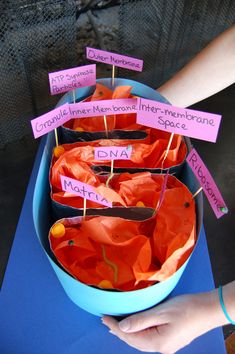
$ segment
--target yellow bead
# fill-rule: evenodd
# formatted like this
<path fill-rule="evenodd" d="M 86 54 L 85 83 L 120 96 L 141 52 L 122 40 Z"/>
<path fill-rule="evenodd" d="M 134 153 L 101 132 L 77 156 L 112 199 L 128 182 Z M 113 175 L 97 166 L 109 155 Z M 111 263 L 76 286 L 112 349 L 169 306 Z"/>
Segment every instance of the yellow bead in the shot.
<path fill-rule="evenodd" d="M 142 201 L 138 201 L 136 204 L 137 207 L 145 207 L 145 205 Z"/>
<path fill-rule="evenodd" d="M 81 127 L 76 127 L 75 130 L 78 131 L 83 132 L 85 130 Z"/>
<path fill-rule="evenodd" d="M 113 287 L 112 283 L 108 280 L 102 280 L 98 285 L 98 287 L 106 289 L 113 289 Z"/>
<path fill-rule="evenodd" d="M 65 227 L 62 223 L 58 223 L 56 224 L 52 227 L 50 231 L 52 236 L 55 238 L 59 238 L 64 236 L 66 231 L 65 228 Z"/>
<path fill-rule="evenodd" d="M 62 155 L 63 155 L 63 154 L 65 151 L 64 147 L 60 145 L 54 148 L 54 155 L 57 159 L 58 158 Z"/>

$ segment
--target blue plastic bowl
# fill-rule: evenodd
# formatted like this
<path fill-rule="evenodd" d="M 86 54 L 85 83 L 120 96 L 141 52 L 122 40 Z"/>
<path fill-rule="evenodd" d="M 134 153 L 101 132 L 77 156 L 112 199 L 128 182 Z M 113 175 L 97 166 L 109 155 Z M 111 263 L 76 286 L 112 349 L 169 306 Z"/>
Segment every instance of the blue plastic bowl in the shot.
<path fill-rule="evenodd" d="M 99 289 L 83 284 L 71 276 L 59 265 L 50 249 L 48 238 L 48 233 L 52 223 L 51 216 L 51 212 L 49 180 L 49 169 L 52 151 L 54 144 L 54 134 L 50 133 L 47 138 L 39 169 L 34 192 L 33 203 L 33 215 L 34 223 L 37 235 L 42 247 L 46 254 L 50 263 L 69 298 L 77 305 L 90 313 L 100 316 L 104 314 L 115 315 L 125 315 L 144 310 L 153 306 L 160 302 L 170 294 L 177 284 L 186 267 L 190 257 L 178 270 L 175 274 L 166 280 L 144 289 L 125 292 L 118 292 Z M 115 79 L 115 85 L 135 85 L 135 94 L 139 94 L 143 97 L 164 102 L 166 102 L 164 98 L 154 90 L 142 84 L 130 80 L 120 79 Z M 193 194 L 199 187 L 198 183 L 187 164 L 185 164 L 183 170 L 181 179 L 188 187 Z M 201 231 L 203 208 L 202 195 L 198 195 L 196 199 L 197 211 L 197 236 L 199 237 Z M 88 96 L 94 88 L 88 87 L 76 91 L 76 97 L 81 99 Z M 70 93 L 66 93 L 58 103 L 60 105 L 68 101 Z M 98 81 L 110 87 L 110 79 L 103 79 Z"/>

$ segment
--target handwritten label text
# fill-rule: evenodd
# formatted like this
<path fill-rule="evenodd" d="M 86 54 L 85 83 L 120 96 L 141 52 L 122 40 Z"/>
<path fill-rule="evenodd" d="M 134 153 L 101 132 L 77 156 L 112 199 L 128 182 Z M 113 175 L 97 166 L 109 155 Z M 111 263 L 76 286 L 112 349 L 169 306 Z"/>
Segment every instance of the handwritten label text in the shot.
<path fill-rule="evenodd" d="M 93 190 L 93 187 L 88 184 L 84 183 L 81 182 L 71 178 L 62 175 L 60 176 L 61 180 L 62 190 L 66 192 L 74 194 L 79 196 L 85 199 L 87 199 L 100 204 L 110 207 L 112 207 L 112 203 L 110 202 L 105 198 L 99 194 L 95 192 L 95 187 Z"/>
<path fill-rule="evenodd" d="M 104 147 L 94 147 L 94 156 L 96 160 L 130 160 L 132 151 L 132 147 L 130 144 L 129 146 L 121 147 L 114 146 Z"/>
<path fill-rule="evenodd" d="M 138 110 L 137 115 L 137 123 L 165 131 L 203 140 L 214 142 L 216 141 L 221 119 L 220 115 L 203 112 L 185 108 L 179 108 L 163 103 L 142 98 L 138 98 L 137 101 Z"/>
<path fill-rule="evenodd" d="M 198 154 L 194 148 L 187 157 L 187 161 L 192 170 L 199 182 L 217 218 L 219 218 L 228 212 L 228 210 L 219 190 L 214 181 L 210 173 Z"/>
<path fill-rule="evenodd" d="M 71 118 L 69 109 L 69 105 L 67 103 L 43 115 L 32 120 L 31 119 L 31 124 L 33 132 L 35 138 L 37 138 L 51 131 L 60 126 L 66 122 Z"/>
<path fill-rule="evenodd" d="M 87 59 L 88 59 L 119 67 L 122 67 L 130 70 L 139 71 L 141 72 L 143 69 L 143 60 L 138 59 L 131 57 L 118 54 L 106 51 L 100 50 L 94 48 L 86 47 L 86 55 Z"/>
<path fill-rule="evenodd" d="M 120 99 L 106 100 L 86 102 L 77 103 L 73 104 L 69 104 L 69 107 L 71 118 L 80 118 L 97 116 L 106 115 L 113 115 L 131 113 L 136 113 L 136 107 L 137 99 L 128 98 L 126 99 Z"/>
<path fill-rule="evenodd" d="M 88 65 L 69 69 L 51 73 L 49 73 L 49 80 L 51 95 L 53 95 L 65 92 L 86 86 L 95 85 L 96 81 L 96 64 L 91 64 L 93 65 Z"/>

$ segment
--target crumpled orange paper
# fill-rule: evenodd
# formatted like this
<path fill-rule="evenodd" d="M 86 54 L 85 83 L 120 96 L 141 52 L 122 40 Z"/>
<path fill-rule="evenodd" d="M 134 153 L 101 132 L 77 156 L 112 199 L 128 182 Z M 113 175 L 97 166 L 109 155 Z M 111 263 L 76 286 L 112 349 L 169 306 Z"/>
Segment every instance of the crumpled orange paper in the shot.
<path fill-rule="evenodd" d="M 170 178 L 168 187 L 165 192 L 163 201 L 160 209 L 152 218 L 144 221 L 132 221 L 119 218 L 102 216 L 88 217 L 84 221 L 80 218 L 75 223 L 74 219 L 64 219 L 58 222 L 51 228 L 49 237 L 52 249 L 57 259 L 70 274 L 83 283 L 103 288 L 112 288 L 123 291 L 136 290 L 150 285 L 156 282 L 165 280 L 172 275 L 186 260 L 192 251 L 196 238 L 195 231 L 196 227 L 195 204 L 191 194 L 185 186 L 174 178 Z M 57 226 L 62 227 L 63 232 L 54 232 Z"/>
<path fill-rule="evenodd" d="M 184 161 L 187 153 L 187 149 L 185 143 L 180 135 L 175 135 L 170 148 L 165 159 L 168 143 L 168 139 L 161 139 L 161 138 L 149 143 L 141 142 L 135 140 L 105 139 L 87 142 L 79 142 L 72 144 L 65 144 L 60 146 L 63 151 L 60 155 L 57 160 L 54 155 L 52 163 L 53 163 L 52 169 L 56 170 L 60 169 L 60 165 L 63 165 L 63 168 L 68 170 L 75 169 L 78 164 L 82 161 L 86 161 L 87 164 L 92 165 L 102 165 L 111 166 L 111 160 L 95 160 L 94 155 L 94 147 L 121 146 L 132 146 L 131 160 L 116 160 L 114 164 L 115 168 L 132 168 L 136 169 L 140 168 L 151 169 L 155 169 L 168 168 L 179 165 Z"/>
<path fill-rule="evenodd" d="M 163 182 L 164 175 L 152 175 L 148 172 L 143 172 L 131 174 L 129 173 L 123 173 L 114 175 L 111 179 L 108 188 L 105 184 L 106 179 L 102 176 L 96 175 L 92 169 L 88 166 L 86 162 L 80 161 L 72 154 L 69 166 L 62 157 L 61 161 L 57 160 L 51 170 L 50 183 L 51 181 L 51 198 L 61 204 L 77 208 L 83 208 L 83 198 L 71 193 L 62 191 L 60 177 L 61 175 L 66 176 L 95 187 L 97 192 L 113 203 L 113 206 L 118 206 L 122 205 L 129 206 L 137 206 L 140 202 L 144 207 L 156 208 L 159 198 Z M 169 189 L 177 186 L 183 190 L 186 187 L 173 176 L 168 176 L 167 189 Z M 87 200 L 87 208 L 102 208 L 103 206 L 95 202 Z"/>

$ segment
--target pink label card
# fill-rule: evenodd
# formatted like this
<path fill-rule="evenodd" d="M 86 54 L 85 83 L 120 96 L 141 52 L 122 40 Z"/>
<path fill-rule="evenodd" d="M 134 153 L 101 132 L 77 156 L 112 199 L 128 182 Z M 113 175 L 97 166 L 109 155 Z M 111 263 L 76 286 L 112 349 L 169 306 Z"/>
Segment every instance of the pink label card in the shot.
<path fill-rule="evenodd" d="M 154 128 L 165 131 L 203 140 L 212 142 L 216 142 L 216 141 L 221 119 L 220 115 L 184 108 L 175 107 L 167 104 L 141 98 L 137 98 L 137 105 L 138 110 L 137 115 L 137 123 Z"/>
<path fill-rule="evenodd" d="M 99 194 L 95 192 L 95 186 L 94 188 L 88 184 L 79 181 L 62 175 L 60 176 L 61 180 L 62 190 L 66 192 L 74 194 L 79 196 L 83 198 L 84 199 L 90 200 L 97 203 L 110 207 L 112 207 L 112 203 L 110 202 L 105 198 Z"/>
<path fill-rule="evenodd" d="M 96 160 L 130 160 L 132 151 L 132 146 L 130 145 L 128 146 L 122 147 L 118 146 L 100 147 L 94 147 L 94 156 Z"/>
<path fill-rule="evenodd" d="M 88 65 L 73 68 L 59 71 L 51 73 L 49 73 L 49 79 L 50 89 L 51 95 L 54 95 L 87 86 L 96 85 L 96 64 Z"/>
<path fill-rule="evenodd" d="M 66 122 L 71 119 L 68 102 L 65 104 L 43 115 L 32 120 L 31 119 L 31 124 L 33 132 L 35 138 L 37 138 L 51 131 L 60 126 Z"/>
<path fill-rule="evenodd" d="M 195 149 L 192 149 L 188 156 L 186 160 L 200 184 L 217 218 L 219 218 L 228 212 L 228 209 L 222 197 L 220 192 L 213 179 L 210 173 L 202 160 Z"/>
<path fill-rule="evenodd" d="M 69 104 L 69 107 L 71 118 L 77 118 L 92 117 L 106 115 L 113 115 L 131 113 L 137 113 L 137 99 L 133 98 L 128 98 L 126 99 L 122 99 L 104 100 L 98 101 L 84 102 Z"/>
<path fill-rule="evenodd" d="M 93 48 L 87 47 L 86 48 L 86 58 L 92 60 L 119 67 L 125 68 L 127 69 L 141 72 L 143 69 L 143 60 L 138 59 L 131 57 L 110 52 Z"/>

